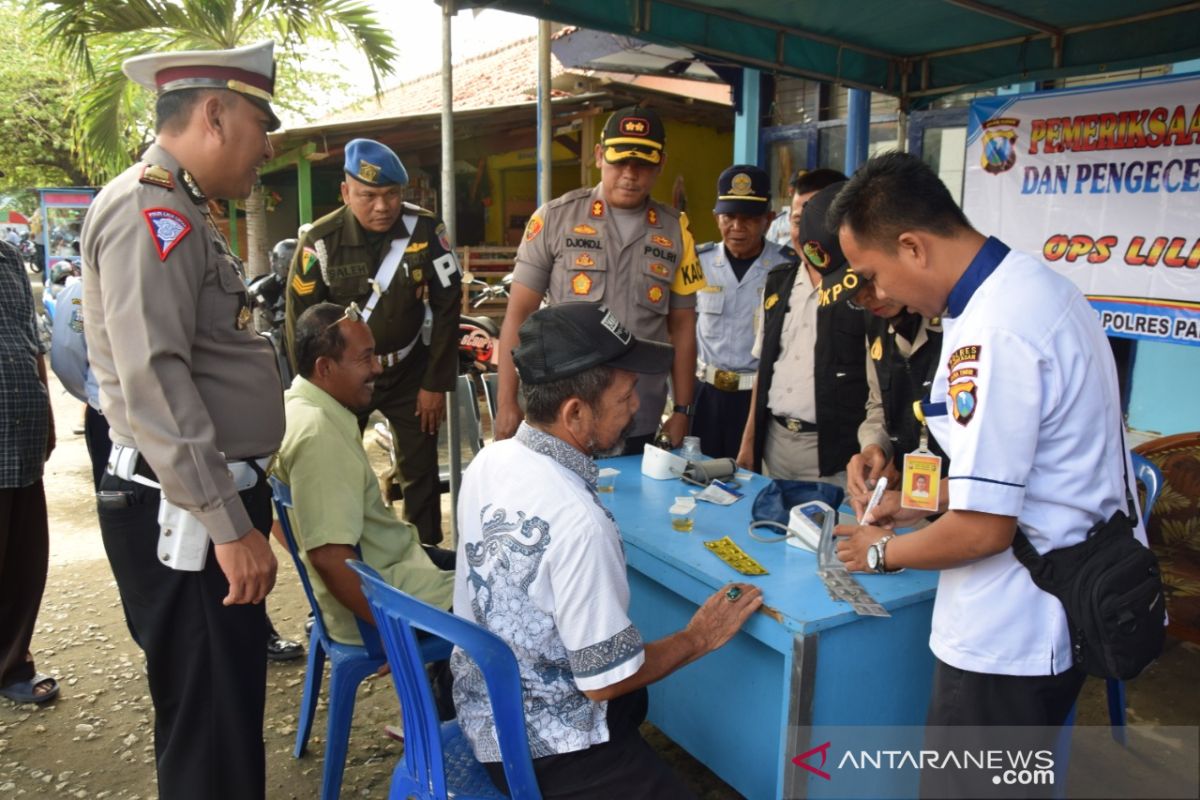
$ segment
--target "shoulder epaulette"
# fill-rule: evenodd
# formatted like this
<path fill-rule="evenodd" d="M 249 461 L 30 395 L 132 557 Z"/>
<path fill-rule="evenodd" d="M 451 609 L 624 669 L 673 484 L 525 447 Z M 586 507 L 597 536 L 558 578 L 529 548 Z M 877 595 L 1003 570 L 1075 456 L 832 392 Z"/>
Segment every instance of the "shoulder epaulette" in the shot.
<path fill-rule="evenodd" d="M 713 249 L 715 246 L 715 242 L 710 241 L 697 245 L 695 249 L 697 254 L 703 253 Z"/>
<path fill-rule="evenodd" d="M 570 191 L 552 200 L 545 204 L 544 208 L 547 209 L 559 206 L 590 195 L 594 187 L 581 187 L 581 188 Z"/>
<path fill-rule="evenodd" d="M 170 191 L 174 189 L 175 185 L 174 179 L 170 171 L 161 166 L 153 164 L 146 164 L 143 168 L 139 180 L 141 183 L 159 186 Z"/>
<path fill-rule="evenodd" d="M 436 216 L 433 212 L 410 202 L 404 201 L 402 205 L 405 212 L 414 213 L 420 216 L 435 218 Z"/>

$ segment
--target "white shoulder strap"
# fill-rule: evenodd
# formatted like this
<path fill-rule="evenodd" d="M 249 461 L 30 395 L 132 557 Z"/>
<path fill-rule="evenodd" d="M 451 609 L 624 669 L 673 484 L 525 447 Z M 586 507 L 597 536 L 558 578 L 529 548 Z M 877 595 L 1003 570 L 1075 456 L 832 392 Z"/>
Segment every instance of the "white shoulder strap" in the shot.
<path fill-rule="evenodd" d="M 362 313 L 363 322 L 368 320 L 381 297 L 388 289 L 398 269 L 402 264 L 405 251 L 416 227 L 418 217 L 414 214 L 405 214 L 402 219 L 408 235 L 394 239 L 377 272 L 375 278 L 371 280 L 373 290 Z"/>

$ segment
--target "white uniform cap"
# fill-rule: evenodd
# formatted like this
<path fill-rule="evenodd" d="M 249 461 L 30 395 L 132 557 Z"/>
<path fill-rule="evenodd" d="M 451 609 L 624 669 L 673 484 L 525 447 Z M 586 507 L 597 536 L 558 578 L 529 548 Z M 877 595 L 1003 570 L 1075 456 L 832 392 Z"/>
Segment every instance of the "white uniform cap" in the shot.
<path fill-rule="evenodd" d="M 123 72 L 136 83 L 159 94 L 183 89 L 198 88 L 221 88 L 237 92 L 245 96 L 269 114 L 271 123 L 269 130 L 276 130 L 281 124 L 270 105 L 273 97 L 275 75 L 274 42 L 269 40 L 252 45 L 226 50 L 174 51 L 145 54 L 128 59 L 122 65 Z"/>

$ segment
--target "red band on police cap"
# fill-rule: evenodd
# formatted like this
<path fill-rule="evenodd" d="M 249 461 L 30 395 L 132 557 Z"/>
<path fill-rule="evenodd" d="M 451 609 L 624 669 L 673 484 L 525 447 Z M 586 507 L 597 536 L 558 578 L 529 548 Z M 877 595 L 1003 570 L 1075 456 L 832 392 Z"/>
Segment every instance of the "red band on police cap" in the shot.
<path fill-rule="evenodd" d="M 268 94 L 273 94 L 273 79 L 259 73 L 236 68 L 207 65 L 189 65 L 165 68 L 156 73 L 155 78 L 156 83 L 160 88 L 166 84 L 178 81 L 199 78 L 226 81 L 231 80 L 243 82 Z"/>

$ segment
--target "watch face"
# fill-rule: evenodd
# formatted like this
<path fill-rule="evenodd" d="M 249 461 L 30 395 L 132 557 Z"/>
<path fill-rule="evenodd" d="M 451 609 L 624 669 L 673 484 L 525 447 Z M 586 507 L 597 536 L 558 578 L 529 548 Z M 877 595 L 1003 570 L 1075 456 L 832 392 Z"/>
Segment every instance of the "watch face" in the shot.
<path fill-rule="evenodd" d="M 866 557 L 868 568 L 874 571 L 878 569 L 879 555 L 878 545 L 873 544 L 868 547 L 867 558 Z"/>

